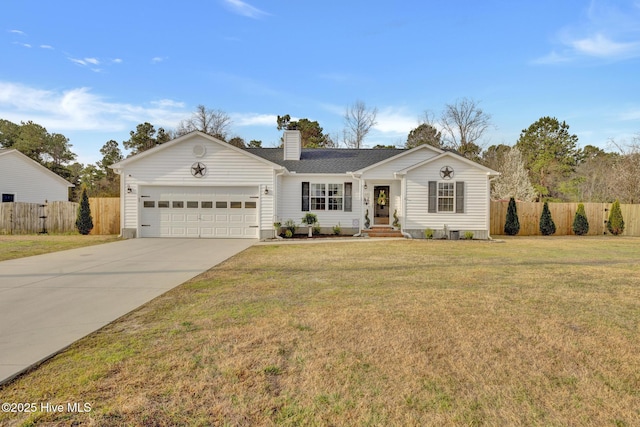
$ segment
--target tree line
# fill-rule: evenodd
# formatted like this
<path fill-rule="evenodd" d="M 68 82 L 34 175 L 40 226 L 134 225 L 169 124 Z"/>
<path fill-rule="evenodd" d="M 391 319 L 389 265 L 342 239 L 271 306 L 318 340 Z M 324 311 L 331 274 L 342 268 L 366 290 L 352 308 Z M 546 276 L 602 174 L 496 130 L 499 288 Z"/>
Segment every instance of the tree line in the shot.
<path fill-rule="evenodd" d="M 570 133 L 568 124 L 553 117 L 542 117 L 521 132 L 517 141 L 512 145 L 501 144 L 485 147 L 482 141 L 487 131 L 493 127 L 491 115 L 484 111 L 477 100 L 463 98 L 445 106 L 437 118 L 431 111 L 424 114 L 419 125 L 410 131 L 401 146 L 408 149 L 427 144 L 442 149 L 451 150 L 501 173 L 492 183 L 492 198 L 507 200 L 512 197 L 522 201 L 560 201 L 611 202 L 617 198 L 623 203 L 638 203 L 640 199 L 640 134 L 627 146 L 612 140 L 608 143 L 615 151 L 609 151 L 590 145 L 578 149 L 578 136 Z M 125 158 L 117 140 L 109 140 L 101 148 L 102 159 L 93 164 L 84 165 L 76 161 L 69 139 L 63 135 L 49 132 L 42 126 L 30 121 L 17 124 L 0 118 L 0 147 L 16 149 L 76 185 L 72 200 L 78 200 L 80 188 L 86 187 L 92 197 L 119 196 L 119 177 L 108 167 Z M 147 122 L 137 125 L 135 130 L 130 131 L 128 140 L 122 142 L 122 147 L 134 155 L 196 130 L 203 132 L 240 148 L 261 148 L 262 141 L 254 140 L 248 141 L 230 133 L 232 118 L 224 111 L 199 105 L 190 117 L 180 122 L 174 130 L 166 130 Z M 369 107 L 359 100 L 345 108 L 343 131 L 332 135 L 325 132 L 318 122 L 305 118 L 295 120 L 288 114 L 277 116 L 276 125 L 278 130 L 300 130 L 303 148 L 322 148 L 341 147 L 362 149 L 369 132 L 377 123 L 377 108 Z M 372 148 L 397 148 L 393 146 L 378 145 Z"/>

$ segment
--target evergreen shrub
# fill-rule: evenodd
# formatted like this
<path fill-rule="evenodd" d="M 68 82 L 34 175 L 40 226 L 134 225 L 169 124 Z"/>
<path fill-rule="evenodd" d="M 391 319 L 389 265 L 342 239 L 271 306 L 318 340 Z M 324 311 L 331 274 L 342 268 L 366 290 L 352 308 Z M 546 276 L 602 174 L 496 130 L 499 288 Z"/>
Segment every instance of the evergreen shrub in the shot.
<path fill-rule="evenodd" d="M 546 236 L 553 235 L 556 231 L 556 227 L 551 215 L 548 205 L 548 202 L 545 202 L 544 204 L 542 213 L 540 218 L 539 227 L 541 234 Z"/>
<path fill-rule="evenodd" d="M 607 228 L 610 233 L 614 235 L 618 235 L 623 233 L 625 225 L 622 214 L 620 204 L 618 199 L 612 205 L 607 223 Z"/>
<path fill-rule="evenodd" d="M 513 235 L 517 235 L 520 230 L 520 225 L 517 213 L 517 209 L 515 200 L 512 196 L 509 202 L 504 229 L 505 234 L 513 236 Z"/>
<path fill-rule="evenodd" d="M 93 223 L 90 208 L 89 201 L 86 188 L 83 188 L 81 199 L 79 206 L 78 211 L 76 222 L 76 227 L 81 235 L 88 235 L 93 228 Z"/>
<path fill-rule="evenodd" d="M 572 226 L 573 232 L 577 235 L 584 235 L 588 233 L 589 229 L 589 224 L 586 215 L 585 211 L 584 204 L 580 203 L 579 202 L 577 210 L 575 214 L 574 219 Z"/>

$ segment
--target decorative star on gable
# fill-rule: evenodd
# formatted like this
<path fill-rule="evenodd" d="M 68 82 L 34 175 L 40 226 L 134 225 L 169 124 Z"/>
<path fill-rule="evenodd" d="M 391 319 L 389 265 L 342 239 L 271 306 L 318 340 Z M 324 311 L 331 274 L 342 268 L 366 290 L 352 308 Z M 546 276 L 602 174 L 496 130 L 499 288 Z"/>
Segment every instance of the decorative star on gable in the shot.
<path fill-rule="evenodd" d="M 440 173 L 441 178 L 445 179 L 449 179 L 453 178 L 454 174 L 454 170 L 449 166 L 443 166 L 445 167 L 441 168 Z"/>
<path fill-rule="evenodd" d="M 194 177 L 196 177 L 200 178 L 206 175 L 206 165 L 200 162 L 196 162 L 198 163 L 194 163 L 191 167 L 191 172 Z"/>

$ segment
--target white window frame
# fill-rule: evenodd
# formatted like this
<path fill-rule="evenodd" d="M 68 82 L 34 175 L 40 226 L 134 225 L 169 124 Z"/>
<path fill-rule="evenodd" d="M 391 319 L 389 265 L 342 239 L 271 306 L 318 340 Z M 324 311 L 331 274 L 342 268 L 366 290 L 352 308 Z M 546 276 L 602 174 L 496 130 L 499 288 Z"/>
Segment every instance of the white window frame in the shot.
<path fill-rule="evenodd" d="M 344 207 L 344 183 L 332 183 L 327 185 L 328 189 L 327 194 L 327 205 L 328 210 L 333 211 L 343 211 Z"/>
<path fill-rule="evenodd" d="M 456 213 L 456 186 L 455 182 L 451 181 L 437 181 L 437 187 L 436 210 L 439 213 Z M 441 209 L 441 206 L 446 207 L 450 206 L 450 209 Z M 445 185 L 449 187 L 450 185 L 450 189 L 445 189 L 444 187 Z M 446 202 L 450 202 L 444 205 L 440 202 Z M 443 190 L 447 192 L 447 194 L 442 194 Z"/>

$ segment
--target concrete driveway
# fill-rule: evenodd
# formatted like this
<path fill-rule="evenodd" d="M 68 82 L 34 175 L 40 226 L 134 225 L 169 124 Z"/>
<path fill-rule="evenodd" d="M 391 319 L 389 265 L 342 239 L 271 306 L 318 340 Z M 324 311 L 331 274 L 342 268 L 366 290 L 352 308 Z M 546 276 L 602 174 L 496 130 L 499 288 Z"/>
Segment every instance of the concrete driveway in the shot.
<path fill-rule="evenodd" d="M 34 364 L 46 359 L 72 343 L 158 296 L 258 242 L 250 239 L 130 239 L 106 244 L 0 262 L 0 384 L 9 380 Z"/>

